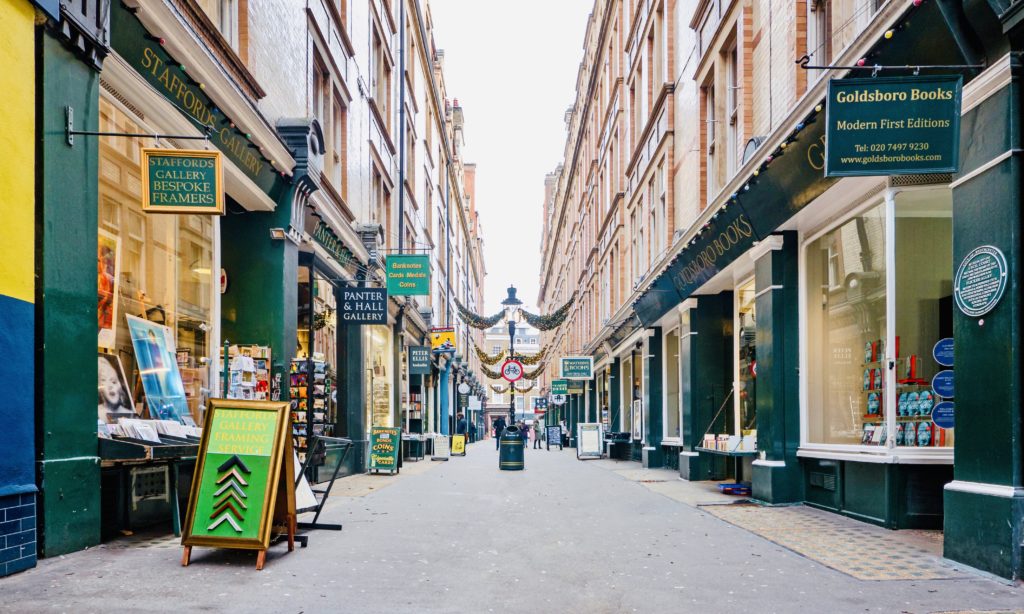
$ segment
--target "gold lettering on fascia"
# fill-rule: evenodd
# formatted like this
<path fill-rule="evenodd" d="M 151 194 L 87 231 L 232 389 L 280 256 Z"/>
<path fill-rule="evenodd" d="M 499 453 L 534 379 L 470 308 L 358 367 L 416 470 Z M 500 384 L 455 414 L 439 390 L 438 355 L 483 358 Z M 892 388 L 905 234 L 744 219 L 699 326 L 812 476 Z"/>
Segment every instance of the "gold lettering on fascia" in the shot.
<path fill-rule="evenodd" d="M 752 236 L 754 230 L 744 214 L 733 221 L 692 258 L 690 262 L 674 275 L 673 280 L 678 289 L 696 283 L 701 283 L 707 280 L 715 270 L 713 266 L 719 257 L 723 256 L 743 240 Z"/>
<path fill-rule="evenodd" d="M 166 64 L 150 47 L 144 47 L 140 64 L 163 86 L 167 95 L 202 125 L 211 126 L 215 124 L 215 114 L 180 75 L 180 68 Z M 248 141 L 233 133 L 230 128 L 222 128 L 217 134 L 223 149 L 232 153 L 241 166 L 253 175 L 258 175 L 263 172 L 265 163 L 249 150 Z"/>

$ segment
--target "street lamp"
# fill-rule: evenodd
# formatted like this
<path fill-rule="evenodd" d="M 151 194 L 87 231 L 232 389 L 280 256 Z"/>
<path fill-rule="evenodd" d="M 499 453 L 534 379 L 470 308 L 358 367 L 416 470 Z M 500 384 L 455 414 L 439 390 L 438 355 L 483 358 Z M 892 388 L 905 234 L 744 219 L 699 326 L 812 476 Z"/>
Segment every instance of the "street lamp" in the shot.
<path fill-rule="evenodd" d="M 508 327 L 509 335 L 509 359 L 514 359 L 515 355 L 514 344 L 516 326 L 515 321 L 520 307 L 523 303 L 516 296 L 516 288 L 510 285 L 507 290 L 507 298 L 501 302 L 505 309 L 505 316 Z M 509 382 L 510 394 L 510 407 L 509 426 L 515 424 L 515 405 L 514 401 L 515 393 L 515 389 L 514 382 Z"/>

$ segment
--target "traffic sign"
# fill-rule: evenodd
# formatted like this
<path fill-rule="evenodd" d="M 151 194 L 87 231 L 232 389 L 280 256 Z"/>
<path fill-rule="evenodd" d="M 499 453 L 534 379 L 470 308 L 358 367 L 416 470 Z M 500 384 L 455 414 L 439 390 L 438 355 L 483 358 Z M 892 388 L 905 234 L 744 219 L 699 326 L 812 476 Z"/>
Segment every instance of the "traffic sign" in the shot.
<path fill-rule="evenodd" d="M 508 360 L 501 366 L 501 376 L 506 380 L 510 382 L 515 382 L 522 378 L 524 372 L 522 363 L 516 360 Z"/>

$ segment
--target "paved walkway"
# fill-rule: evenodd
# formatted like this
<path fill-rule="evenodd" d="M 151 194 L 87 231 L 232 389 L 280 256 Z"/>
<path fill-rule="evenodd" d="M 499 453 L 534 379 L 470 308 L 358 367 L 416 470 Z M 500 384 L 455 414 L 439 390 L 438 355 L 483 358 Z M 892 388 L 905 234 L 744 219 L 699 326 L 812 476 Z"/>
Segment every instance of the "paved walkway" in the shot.
<path fill-rule="evenodd" d="M 325 520 L 345 523 L 344 532 L 313 532 L 310 547 L 287 554 L 283 546 L 272 547 L 264 571 L 254 571 L 254 553 L 195 549 L 192 566 L 180 568 L 180 550 L 171 539 L 151 540 L 146 548 L 116 544 L 43 561 L 38 568 L 0 581 L 0 610 L 22 612 L 214 610 L 220 612 L 655 612 L 927 612 L 1024 608 L 1024 588 L 1014 588 L 937 562 L 954 577 L 893 581 L 862 580 L 786 548 L 781 536 L 771 541 L 743 528 L 742 518 L 721 519 L 714 514 L 729 512 L 751 515 L 776 509 L 704 504 L 734 501 L 702 485 L 677 481 L 671 471 L 644 471 L 635 463 L 576 460 L 572 451 L 527 451 L 525 472 L 498 472 L 494 445 L 484 442 L 470 446 L 468 457 L 408 464 L 400 476 L 356 476 L 349 478 L 328 507 Z M 939 560 L 927 549 L 913 558 L 928 556 L 929 565 Z"/>

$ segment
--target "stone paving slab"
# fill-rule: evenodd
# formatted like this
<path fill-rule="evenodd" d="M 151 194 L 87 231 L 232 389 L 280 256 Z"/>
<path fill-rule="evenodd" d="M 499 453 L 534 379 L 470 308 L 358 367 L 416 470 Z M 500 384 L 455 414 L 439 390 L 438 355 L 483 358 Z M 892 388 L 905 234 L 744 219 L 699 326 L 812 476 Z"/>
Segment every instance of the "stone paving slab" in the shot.
<path fill-rule="evenodd" d="M 769 507 L 753 504 L 719 506 L 704 508 L 708 513 L 836 570 L 862 580 L 884 581 L 901 580 L 933 580 L 969 577 L 969 572 L 958 568 L 942 558 L 942 533 L 938 531 L 893 531 L 806 506 Z"/>

